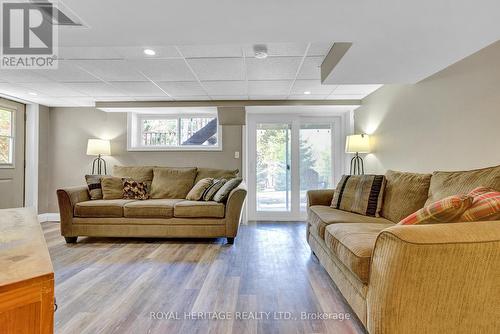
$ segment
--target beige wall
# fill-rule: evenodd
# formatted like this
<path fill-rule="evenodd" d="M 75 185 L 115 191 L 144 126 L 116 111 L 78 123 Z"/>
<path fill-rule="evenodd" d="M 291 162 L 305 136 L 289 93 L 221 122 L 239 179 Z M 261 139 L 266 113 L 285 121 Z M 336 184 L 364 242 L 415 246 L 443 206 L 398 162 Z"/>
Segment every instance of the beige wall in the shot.
<path fill-rule="evenodd" d="M 365 160 L 367 171 L 381 173 L 388 169 L 423 172 L 429 172 L 435 170 L 462 170 L 500 164 L 500 41 L 430 77 L 414 85 L 386 85 L 365 99 L 360 107 L 354 113 L 356 131 L 371 134 L 374 142 L 373 153 L 367 156 Z"/>
<path fill-rule="evenodd" d="M 126 136 L 127 118 L 126 113 L 107 113 L 91 108 L 50 108 L 50 123 L 49 149 L 50 172 L 48 186 L 48 206 L 49 212 L 58 212 L 57 202 L 55 194 L 57 188 L 84 184 L 84 175 L 91 173 L 91 164 L 94 157 L 86 155 L 87 138 L 107 138 L 111 139 L 112 156 L 105 158 L 108 164 L 108 174 L 114 164 L 127 165 L 154 165 L 177 166 L 199 166 L 216 168 L 241 169 L 241 159 L 234 159 L 234 151 L 242 151 L 242 125 L 228 125 L 222 126 L 222 151 L 203 152 L 128 152 L 126 148 L 127 134 Z"/>

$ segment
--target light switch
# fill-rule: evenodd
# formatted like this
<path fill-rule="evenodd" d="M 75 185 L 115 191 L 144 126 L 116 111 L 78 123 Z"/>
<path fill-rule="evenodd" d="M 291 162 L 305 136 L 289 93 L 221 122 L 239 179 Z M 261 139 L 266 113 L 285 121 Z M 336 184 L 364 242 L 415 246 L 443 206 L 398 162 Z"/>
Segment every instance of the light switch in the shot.
<path fill-rule="evenodd" d="M 234 156 L 235 159 L 239 159 L 240 157 L 240 152 L 239 151 L 235 151 Z"/>

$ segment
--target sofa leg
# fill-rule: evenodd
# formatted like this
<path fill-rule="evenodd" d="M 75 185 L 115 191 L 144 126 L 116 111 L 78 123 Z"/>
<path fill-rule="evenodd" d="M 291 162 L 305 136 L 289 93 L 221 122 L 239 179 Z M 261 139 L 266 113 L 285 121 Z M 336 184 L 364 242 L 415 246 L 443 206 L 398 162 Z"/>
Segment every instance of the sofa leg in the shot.
<path fill-rule="evenodd" d="M 227 240 L 227 244 L 234 244 L 234 239 L 236 238 L 232 237 L 228 237 L 226 238 Z"/>
<path fill-rule="evenodd" d="M 73 237 L 64 237 L 67 244 L 77 243 L 75 242 L 77 242 L 77 238 L 79 237 L 75 236 Z"/>

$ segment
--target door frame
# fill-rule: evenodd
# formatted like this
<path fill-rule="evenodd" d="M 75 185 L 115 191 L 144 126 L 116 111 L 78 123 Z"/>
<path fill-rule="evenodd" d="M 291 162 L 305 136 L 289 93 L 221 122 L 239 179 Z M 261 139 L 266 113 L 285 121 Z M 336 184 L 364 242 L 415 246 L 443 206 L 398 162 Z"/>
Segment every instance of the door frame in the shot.
<path fill-rule="evenodd" d="M 252 113 L 247 114 L 247 153 L 248 157 L 246 166 L 248 185 L 248 220 L 261 220 L 284 221 L 303 220 L 307 217 L 307 212 L 300 212 L 300 175 L 299 156 L 300 152 L 299 147 L 300 124 L 321 124 L 330 123 L 332 126 L 332 177 L 332 183 L 336 184 L 345 170 L 346 153 L 343 147 L 345 144 L 345 136 L 350 129 L 346 129 L 346 117 L 340 114 L 331 115 L 306 113 L 292 113 L 276 113 L 274 114 Z M 291 210 L 288 212 L 259 212 L 256 208 L 256 137 L 257 123 L 274 123 L 283 124 L 287 123 L 291 124 L 291 193 L 290 198 Z"/>

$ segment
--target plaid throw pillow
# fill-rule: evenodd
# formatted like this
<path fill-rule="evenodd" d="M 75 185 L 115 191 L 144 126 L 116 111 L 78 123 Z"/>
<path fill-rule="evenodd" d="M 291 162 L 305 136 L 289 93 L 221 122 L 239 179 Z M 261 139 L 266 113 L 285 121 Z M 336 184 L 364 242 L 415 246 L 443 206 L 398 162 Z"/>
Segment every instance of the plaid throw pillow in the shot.
<path fill-rule="evenodd" d="M 344 175 L 336 187 L 332 201 L 331 206 L 333 208 L 369 216 L 380 217 L 379 215 L 382 205 L 383 195 L 386 183 L 385 175 Z"/>
<path fill-rule="evenodd" d="M 462 214 L 472 205 L 473 197 L 466 195 L 453 195 L 433 203 L 419 210 L 405 218 L 398 223 L 400 225 L 428 224 L 435 223 L 447 223 L 459 221 Z"/>
<path fill-rule="evenodd" d="M 89 193 L 91 200 L 96 200 L 103 199 L 103 196 L 101 182 L 101 175 L 85 175 L 85 179 L 87 184 Z"/>
<path fill-rule="evenodd" d="M 494 190 L 490 188 L 484 187 L 478 187 L 471 191 L 468 195 L 474 198 L 471 206 L 464 212 L 460 218 L 460 221 L 468 222 L 477 221 L 497 220 L 500 219 L 500 192 Z"/>
<path fill-rule="evenodd" d="M 149 195 L 147 190 L 147 186 L 145 182 L 139 182 L 134 180 L 128 179 L 123 179 L 123 197 L 124 199 L 128 199 L 145 200 L 149 198 Z"/>

